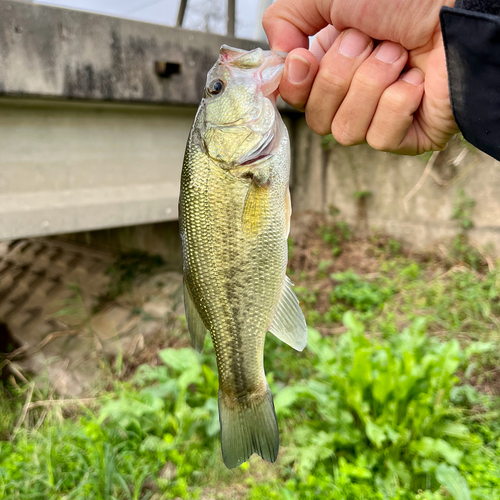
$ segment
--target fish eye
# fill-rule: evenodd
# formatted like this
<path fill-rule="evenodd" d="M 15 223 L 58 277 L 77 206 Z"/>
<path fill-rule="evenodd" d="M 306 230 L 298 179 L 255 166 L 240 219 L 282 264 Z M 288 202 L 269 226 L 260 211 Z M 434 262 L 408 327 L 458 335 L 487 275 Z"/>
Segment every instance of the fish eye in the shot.
<path fill-rule="evenodd" d="M 207 90 L 210 95 L 217 95 L 224 91 L 225 86 L 225 82 L 223 80 L 219 79 L 215 79 L 210 82 L 208 86 Z"/>

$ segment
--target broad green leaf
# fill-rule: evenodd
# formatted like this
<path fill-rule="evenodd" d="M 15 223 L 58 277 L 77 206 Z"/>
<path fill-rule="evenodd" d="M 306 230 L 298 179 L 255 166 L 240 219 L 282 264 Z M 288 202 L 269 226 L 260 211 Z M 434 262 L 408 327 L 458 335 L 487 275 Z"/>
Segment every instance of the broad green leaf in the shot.
<path fill-rule="evenodd" d="M 274 403 L 276 412 L 278 413 L 294 404 L 298 397 L 301 388 L 296 386 L 289 386 L 280 390 L 274 398 Z"/>
<path fill-rule="evenodd" d="M 377 402 L 384 404 L 388 396 L 393 389 L 396 383 L 397 379 L 395 374 L 391 372 L 384 372 L 378 374 L 378 375 L 373 382 L 373 396 Z"/>
<path fill-rule="evenodd" d="M 209 421 L 206 426 L 207 436 L 214 436 L 219 432 L 220 428 L 218 412 L 218 404 L 216 398 L 209 398 L 205 403 L 204 408 L 209 411 L 210 417 Z"/>
<path fill-rule="evenodd" d="M 470 432 L 467 426 L 463 424 L 452 422 L 450 422 L 440 427 L 440 431 L 444 434 L 458 438 L 466 438 L 470 436 Z"/>
<path fill-rule="evenodd" d="M 365 428 L 367 436 L 370 440 L 376 447 L 380 449 L 384 442 L 387 438 L 383 429 L 374 423 L 370 420 L 368 420 Z"/>
<path fill-rule="evenodd" d="M 152 435 L 148 435 L 142 442 L 140 449 L 142 451 L 162 452 L 169 449 L 170 445 L 162 439 L 156 436 Z"/>
<path fill-rule="evenodd" d="M 488 353 L 493 352 L 499 347 L 493 342 L 473 342 L 466 347 L 465 352 L 465 356 L 468 358 L 474 355 L 484 354 Z"/>
<path fill-rule="evenodd" d="M 349 329 L 352 334 L 357 335 L 363 335 L 364 331 L 363 324 L 356 319 L 351 311 L 349 311 L 344 314 L 343 318 L 343 322 L 345 326 Z"/>
<path fill-rule="evenodd" d="M 452 496 L 454 500 L 472 500 L 471 494 L 468 485 L 466 481 L 457 469 L 458 468 L 445 464 L 440 464 L 436 469 L 436 480 L 447 489 Z"/>
<path fill-rule="evenodd" d="M 442 456 L 450 465 L 458 465 L 463 455 L 462 451 L 452 446 L 446 441 L 442 439 L 434 439 L 430 437 L 424 437 L 411 445 L 417 452 L 421 456 L 425 458 L 432 458 L 438 456 Z"/>
<path fill-rule="evenodd" d="M 348 376 L 356 383 L 364 387 L 368 385 L 372 381 L 372 377 L 371 354 L 369 350 L 363 349 L 359 349 L 356 353 L 354 358 L 353 367 Z"/>
<path fill-rule="evenodd" d="M 159 352 L 159 356 L 162 362 L 174 370 L 181 371 L 188 369 L 195 365 L 200 365 L 200 356 L 193 348 L 183 348 L 181 349 L 164 349 Z"/>

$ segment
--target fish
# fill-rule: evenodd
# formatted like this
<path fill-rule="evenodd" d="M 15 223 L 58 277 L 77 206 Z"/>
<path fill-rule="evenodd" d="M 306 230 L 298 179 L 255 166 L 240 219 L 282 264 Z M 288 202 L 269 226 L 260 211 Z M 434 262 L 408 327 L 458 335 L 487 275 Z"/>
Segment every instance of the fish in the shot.
<path fill-rule="evenodd" d="M 218 401 L 222 457 L 227 468 L 238 467 L 255 452 L 271 464 L 276 460 L 279 448 L 279 433 L 273 398 L 265 376 L 263 356 L 266 333 L 270 332 L 299 352 L 307 344 L 307 327 L 299 302 L 286 275 L 287 259 L 287 240 L 290 229 L 291 203 L 289 187 L 290 165 L 290 142 L 287 130 L 276 104 L 277 92 L 284 66 L 285 54 L 257 48 L 249 51 L 222 45 L 217 62 L 208 73 L 204 94 L 189 135 L 182 169 L 179 208 L 180 235 L 182 244 L 184 300 L 188 329 L 194 347 L 201 353 L 208 331 L 213 342 L 219 377 Z"/>

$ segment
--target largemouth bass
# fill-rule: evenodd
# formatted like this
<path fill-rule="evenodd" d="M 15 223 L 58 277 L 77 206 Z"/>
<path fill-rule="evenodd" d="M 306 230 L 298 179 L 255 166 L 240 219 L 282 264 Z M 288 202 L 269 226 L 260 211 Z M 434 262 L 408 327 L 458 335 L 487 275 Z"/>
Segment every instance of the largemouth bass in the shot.
<path fill-rule="evenodd" d="M 269 462 L 276 461 L 279 445 L 278 427 L 272 396 L 264 374 L 263 355 L 266 332 L 270 332 L 297 350 L 303 350 L 307 341 L 307 330 L 303 314 L 286 274 L 288 237 L 291 211 L 289 188 L 290 146 L 287 130 L 276 107 L 276 95 L 284 65 L 284 54 L 258 49 L 248 51 L 222 46 L 218 60 L 208 74 L 204 97 L 200 105 L 188 140 L 182 172 L 179 212 L 183 255 L 185 307 L 188 327 L 194 347 L 201 352 L 207 331 L 211 336 L 215 350 L 219 376 L 219 412 L 223 461 L 229 469 L 244 463 L 254 452 Z"/>

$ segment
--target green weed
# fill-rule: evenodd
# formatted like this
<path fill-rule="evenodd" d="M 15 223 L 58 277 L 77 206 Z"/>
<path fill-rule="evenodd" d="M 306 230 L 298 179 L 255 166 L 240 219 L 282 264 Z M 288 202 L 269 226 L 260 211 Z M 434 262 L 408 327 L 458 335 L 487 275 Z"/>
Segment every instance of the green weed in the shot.
<path fill-rule="evenodd" d="M 363 325 L 347 312 L 344 322 L 349 331 L 335 343 L 310 329 L 309 348 L 315 356 L 314 373 L 308 379 L 289 386 L 278 393 L 275 402 L 278 414 L 296 420 L 283 462 L 297 472 L 297 478 L 286 486 L 300 493 L 300 498 L 355 499 L 363 498 L 414 499 L 417 491 L 432 491 L 435 496 L 446 490 L 458 499 L 495 498 L 500 494 L 500 453 L 498 428 L 489 436 L 470 421 L 470 411 L 454 404 L 460 387 L 456 371 L 468 365 L 467 356 L 456 340 L 442 343 L 425 335 L 425 320 L 417 320 L 409 328 L 385 341 L 366 338 Z M 480 485 L 476 479 L 482 472 L 488 472 Z M 473 399 L 484 400 L 471 388 Z"/>
<path fill-rule="evenodd" d="M 265 367 L 279 420 L 282 450 L 278 462 L 272 466 L 257 459 L 229 473 L 221 462 L 217 400 L 218 383 L 213 348 L 208 341 L 204 356 L 188 349 L 159 351 L 159 366 L 140 366 L 130 381 L 114 381 L 93 405 L 67 408 L 58 404 L 30 409 L 22 422 L 20 418 L 30 385 L 17 386 L 9 380 L 0 389 L 0 499 L 78 500 L 232 498 L 231 487 L 237 488 L 242 499 L 411 500 L 498 500 L 500 493 L 500 411 L 496 400 L 478 390 L 485 387 L 490 395 L 498 393 L 497 368 L 500 361 L 500 271 L 480 272 L 464 265 L 450 269 L 449 263 L 406 258 L 399 242 L 378 238 L 372 248 L 380 264 L 368 277 L 351 271 L 329 274 L 335 259 L 322 260 L 323 252 L 315 254 L 322 287 L 295 286 L 309 324 L 323 331 L 325 325 L 344 334 L 326 337 L 310 327 L 308 347 L 299 354 L 269 334 L 266 340 Z M 333 253 L 351 238 L 347 225 L 322 226 L 320 236 Z M 116 273 L 125 288 L 134 279 L 128 265 Z M 310 280 L 310 275 L 297 268 L 295 278 Z M 155 264 L 142 269 L 141 276 L 154 271 Z M 33 402 L 45 395 L 34 393 Z"/>
<path fill-rule="evenodd" d="M 370 317 L 380 309 L 389 297 L 393 296 L 393 290 L 388 286 L 382 286 L 378 283 L 373 283 L 363 280 L 355 273 L 351 271 L 343 273 L 337 273 L 331 275 L 332 280 L 337 284 L 330 294 L 330 299 L 331 305 L 324 317 L 325 323 L 337 322 L 341 321 L 344 313 L 351 309 L 354 309 L 363 313 L 367 313 Z"/>
<path fill-rule="evenodd" d="M 160 256 L 152 256 L 145 252 L 137 251 L 122 253 L 113 264 L 108 267 L 106 273 L 110 278 L 110 282 L 108 286 L 108 290 L 98 299 L 96 309 L 100 307 L 105 303 L 114 300 L 119 296 L 129 291 L 134 283 L 139 279 L 148 277 L 152 275 L 166 264 Z"/>
<path fill-rule="evenodd" d="M 464 190 L 460 190 L 457 199 L 455 203 L 453 212 L 451 218 L 453 220 L 457 220 L 462 230 L 467 230 L 473 227 L 472 214 L 472 210 L 475 205 L 475 201 L 471 198 L 467 196 Z"/>
<path fill-rule="evenodd" d="M 164 498 L 185 497 L 188 493 L 187 483 L 196 484 L 211 469 L 204 469 L 207 463 L 215 463 L 218 458 L 215 437 L 219 429 L 217 406 L 217 376 L 192 349 L 170 350 L 159 352 L 164 365 L 156 367 L 142 366 L 130 383 L 116 383 L 115 391 L 102 397 L 95 412 L 83 407 L 77 419 L 65 419 L 62 426 L 55 412 L 48 415 L 40 429 L 24 428 L 10 441 L 0 442 L 0 491 L 2 499 L 55 498 L 102 499 L 122 498 L 141 499 L 150 498 L 155 491 L 163 491 Z M 160 470 L 167 462 L 177 472 L 167 480 L 158 476 Z M 190 487 L 189 494 L 196 498 L 196 488 Z"/>
<path fill-rule="evenodd" d="M 351 238 L 352 234 L 347 224 L 343 222 L 338 222 L 332 225 L 323 225 L 319 227 L 319 233 L 325 243 L 329 244 L 332 248 L 332 256 L 337 257 L 341 254 L 342 250 L 342 244 L 347 241 Z"/>
<path fill-rule="evenodd" d="M 372 196 L 372 192 L 368 190 L 365 190 L 361 191 L 356 191 L 353 193 L 353 197 L 357 200 L 359 201 L 361 200 L 365 200 L 370 197 Z"/>

